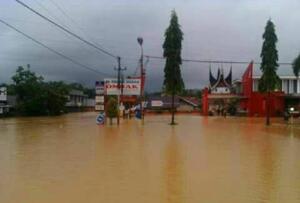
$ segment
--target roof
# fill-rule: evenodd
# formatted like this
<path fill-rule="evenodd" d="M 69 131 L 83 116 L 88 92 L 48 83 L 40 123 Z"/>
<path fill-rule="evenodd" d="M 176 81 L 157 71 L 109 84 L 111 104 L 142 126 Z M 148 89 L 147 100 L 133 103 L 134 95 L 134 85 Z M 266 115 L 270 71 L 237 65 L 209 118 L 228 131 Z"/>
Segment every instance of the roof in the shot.
<path fill-rule="evenodd" d="M 211 89 L 213 89 L 221 85 L 221 86 L 230 87 L 231 87 L 232 83 L 232 68 L 230 68 L 230 71 L 225 79 L 223 71 L 223 69 L 218 69 L 217 78 L 214 78 L 214 77 L 211 72 L 211 70 L 210 68 L 209 73 L 210 85 Z"/>
<path fill-rule="evenodd" d="M 85 95 L 83 91 L 74 89 L 72 89 L 69 93 L 69 95 L 76 96 L 80 96 L 87 97 L 87 95 Z"/>
<path fill-rule="evenodd" d="M 293 72 L 292 66 L 290 65 L 280 65 L 277 70 L 277 73 L 280 78 L 296 78 Z M 255 64 L 253 67 L 253 78 L 259 78 L 262 74 L 261 69 L 260 71 L 260 66 L 259 64 Z"/>
<path fill-rule="evenodd" d="M 194 107 L 196 107 L 200 105 L 200 100 L 198 98 L 194 97 L 179 97 L 179 99 L 193 106 Z"/>

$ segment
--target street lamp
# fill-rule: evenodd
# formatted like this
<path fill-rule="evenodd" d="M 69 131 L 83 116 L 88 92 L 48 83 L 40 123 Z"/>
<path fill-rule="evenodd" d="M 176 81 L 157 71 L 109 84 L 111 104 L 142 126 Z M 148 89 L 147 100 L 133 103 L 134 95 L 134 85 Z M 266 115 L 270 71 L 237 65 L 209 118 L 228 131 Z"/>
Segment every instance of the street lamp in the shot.
<path fill-rule="evenodd" d="M 140 65 L 140 76 L 141 82 L 140 99 L 140 104 L 141 118 L 143 124 L 144 121 L 143 104 L 143 98 L 142 100 L 143 94 L 144 75 L 143 60 L 143 38 L 138 36 L 137 41 L 141 48 L 141 52 Z"/>

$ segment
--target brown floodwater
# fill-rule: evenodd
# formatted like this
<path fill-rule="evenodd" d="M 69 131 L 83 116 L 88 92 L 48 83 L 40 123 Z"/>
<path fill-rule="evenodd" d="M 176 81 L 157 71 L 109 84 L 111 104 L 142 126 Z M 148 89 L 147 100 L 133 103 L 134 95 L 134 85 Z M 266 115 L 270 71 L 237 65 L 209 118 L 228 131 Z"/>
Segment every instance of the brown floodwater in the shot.
<path fill-rule="evenodd" d="M 270 127 L 264 127 L 264 119 L 252 118 L 231 118 L 211 117 L 207 118 L 198 116 L 180 115 L 175 118 L 179 124 L 173 127 L 168 124 L 171 116 L 150 116 L 146 117 L 144 126 L 137 119 L 122 120 L 120 126 L 96 126 L 95 121 L 96 113 L 76 113 L 58 117 L 20 118 L 0 119 L 0 203 L 7 203 L 120 203 L 154 203 L 158 202 L 167 203 L 233 203 L 248 202 L 293 203 L 300 202 L 300 125 L 286 125 L 277 119 Z"/>

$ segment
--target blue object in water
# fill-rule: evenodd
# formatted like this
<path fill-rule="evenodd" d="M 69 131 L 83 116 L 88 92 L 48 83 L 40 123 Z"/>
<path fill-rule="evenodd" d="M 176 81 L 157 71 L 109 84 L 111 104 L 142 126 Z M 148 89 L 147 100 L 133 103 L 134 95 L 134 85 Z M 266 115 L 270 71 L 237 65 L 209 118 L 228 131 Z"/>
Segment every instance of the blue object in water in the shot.
<path fill-rule="evenodd" d="M 141 119 L 141 111 L 140 110 L 136 110 L 135 115 L 135 116 L 137 119 Z"/>
<path fill-rule="evenodd" d="M 103 125 L 105 121 L 105 113 L 100 113 L 97 117 L 96 119 L 96 123 L 99 125 Z"/>

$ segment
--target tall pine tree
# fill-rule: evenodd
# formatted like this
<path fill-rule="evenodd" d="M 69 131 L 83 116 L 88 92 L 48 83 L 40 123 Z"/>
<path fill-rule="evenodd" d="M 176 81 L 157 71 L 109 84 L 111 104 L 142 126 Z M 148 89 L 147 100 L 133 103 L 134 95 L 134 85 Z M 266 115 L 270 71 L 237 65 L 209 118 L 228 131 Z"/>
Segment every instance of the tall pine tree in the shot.
<path fill-rule="evenodd" d="M 276 46 L 278 39 L 275 32 L 275 26 L 271 20 L 268 20 L 267 25 L 266 23 L 265 31 L 263 35 L 263 39 L 264 41 L 262 47 L 261 55 L 260 55 L 262 60 L 260 70 L 261 68 L 262 74 L 262 75 L 259 81 L 259 90 L 262 92 L 267 93 L 266 106 L 267 110 L 266 115 L 266 124 L 269 125 L 270 123 L 270 92 L 275 90 L 278 86 L 280 81 L 278 76 L 276 72 L 278 67 L 278 52 Z"/>
<path fill-rule="evenodd" d="M 175 110 L 174 107 L 174 100 L 175 94 L 181 92 L 184 88 L 184 83 L 181 74 L 180 66 L 182 62 L 181 55 L 182 42 L 183 38 L 183 33 L 180 28 L 180 26 L 178 22 L 178 18 L 174 9 L 171 14 L 171 18 L 169 27 L 165 30 L 165 40 L 163 46 L 163 51 L 164 49 L 163 55 L 166 59 L 164 71 L 164 89 L 166 93 L 172 95 L 172 118 L 171 125 L 175 124 L 174 119 Z"/>

